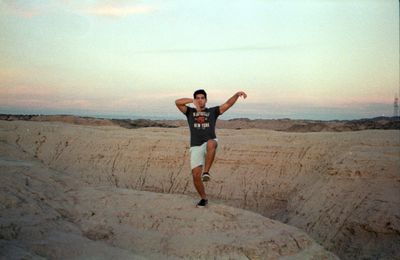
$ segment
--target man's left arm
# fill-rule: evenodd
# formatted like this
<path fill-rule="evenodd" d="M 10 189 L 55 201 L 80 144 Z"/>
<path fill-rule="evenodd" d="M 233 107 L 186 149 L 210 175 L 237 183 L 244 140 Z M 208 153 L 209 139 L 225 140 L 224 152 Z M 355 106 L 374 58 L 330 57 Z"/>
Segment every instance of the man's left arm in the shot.
<path fill-rule="evenodd" d="M 220 113 L 221 115 L 226 111 L 232 106 L 234 105 L 239 97 L 243 97 L 245 99 L 247 96 L 246 92 L 240 91 L 236 93 L 223 104 L 219 107 Z"/>

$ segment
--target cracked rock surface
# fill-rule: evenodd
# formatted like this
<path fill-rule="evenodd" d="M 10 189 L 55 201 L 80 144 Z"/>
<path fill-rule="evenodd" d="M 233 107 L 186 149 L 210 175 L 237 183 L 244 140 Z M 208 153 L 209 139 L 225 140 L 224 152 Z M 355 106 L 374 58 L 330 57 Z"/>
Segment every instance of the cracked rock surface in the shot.
<path fill-rule="evenodd" d="M 77 176 L 51 169 L 28 153 L 22 152 L 18 146 L 3 141 L 0 150 L 0 198 L 1 202 L 0 215 L 0 257 L 6 259 L 189 259 L 297 259 L 301 258 L 314 259 L 336 259 L 335 255 L 325 250 L 305 233 L 295 228 L 252 212 L 216 203 L 205 209 L 195 209 L 195 199 L 186 195 L 156 193 L 116 187 L 112 185 L 89 184 L 81 181 Z"/>
<path fill-rule="evenodd" d="M 69 252 L 79 252 L 74 257 L 82 256 L 79 246 L 84 244 L 91 248 L 83 251 L 109 257 L 104 251 L 121 250 L 121 254 L 148 258 L 217 256 L 244 259 L 300 257 L 307 258 L 334 258 L 335 256 L 321 248 L 315 241 L 344 259 L 399 258 L 400 228 L 400 142 L 397 130 L 375 130 L 335 133 L 287 133 L 256 129 L 236 130 L 217 130 L 220 145 L 212 172 L 213 180 L 205 185 L 211 199 L 210 208 L 192 213 L 196 200 L 189 169 L 188 132 L 186 128 L 168 129 L 164 128 L 126 129 L 113 126 L 83 126 L 44 122 L 0 121 L 1 132 L 2 168 L 2 213 L 0 220 L 5 222 L 7 212 L 27 225 L 12 221 L 1 226 L 1 248 L 40 258 L 44 252 L 63 255 L 62 248 Z M 31 237 L 43 243 L 22 242 L 22 237 Z M 283 222 L 305 231 L 312 239 L 299 230 L 276 221 Z M 39 229 L 43 222 L 53 223 L 43 230 Z M 45 214 L 45 220 L 39 217 L 47 209 L 53 213 Z M 143 249 L 146 243 L 152 250 Z M 198 249 L 197 244 L 206 246 Z M 74 240 L 78 243 L 64 242 Z"/>

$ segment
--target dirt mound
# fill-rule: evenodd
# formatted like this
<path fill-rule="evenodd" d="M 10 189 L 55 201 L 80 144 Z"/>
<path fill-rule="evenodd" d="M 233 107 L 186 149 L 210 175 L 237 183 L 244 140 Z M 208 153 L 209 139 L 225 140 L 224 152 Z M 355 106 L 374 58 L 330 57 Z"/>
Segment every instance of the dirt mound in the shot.
<path fill-rule="evenodd" d="M 400 159 L 400 149 L 399 130 L 374 130 L 351 132 L 286 133 L 256 129 L 240 130 L 219 129 L 218 134 L 220 146 L 213 169 L 213 181 L 205 185 L 212 201 L 220 201 L 227 205 L 247 209 L 300 228 L 305 231 L 325 247 L 345 259 L 362 258 L 395 258 L 400 256 L 398 245 L 400 241 Z M 189 166 L 188 129 L 143 128 L 129 130 L 113 126 L 97 128 L 56 123 L 14 122 L 1 121 L 3 143 L 14 146 L 39 159 L 46 165 L 61 172 L 76 173 L 79 180 L 94 185 L 101 185 L 140 190 L 190 195 L 194 193 Z"/>
<path fill-rule="evenodd" d="M 1 203 L 0 230 L 0 258 L 9 259 L 208 259 L 212 258 L 227 259 L 338 259 L 335 255 L 325 250 L 300 230 L 251 212 L 215 203 L 204 209 L 195 209 L 195 201 L 190 196 L 155 193 L 118 188 L 113 185 L 92 185 L 82 181 L 73 174 L 53 170 L 36 160 L 31 155 L 24 153 L 12 144 L 2 144 L 0 148 L 0 199 Z"/>

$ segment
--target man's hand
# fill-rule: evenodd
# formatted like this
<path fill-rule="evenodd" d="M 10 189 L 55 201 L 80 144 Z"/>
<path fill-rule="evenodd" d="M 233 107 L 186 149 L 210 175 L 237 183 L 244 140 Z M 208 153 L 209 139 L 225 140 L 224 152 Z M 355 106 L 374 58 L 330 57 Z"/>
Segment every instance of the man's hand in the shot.
<path fill-rule="evenodd" d="M 247 98 L 247 94 L 245 92 L 241 91 L 240 91 L 235 94 L 239 97 L 243 97 L 243 99 L 246 99 Z"/>
<path fill-rule="evenodd" d="M 199 103 L 198 104 L 198 100 L 194 99 L 193 98 L 193 103 L 196 108 L 197 111 L 202 111 L 202 110 Z"/>

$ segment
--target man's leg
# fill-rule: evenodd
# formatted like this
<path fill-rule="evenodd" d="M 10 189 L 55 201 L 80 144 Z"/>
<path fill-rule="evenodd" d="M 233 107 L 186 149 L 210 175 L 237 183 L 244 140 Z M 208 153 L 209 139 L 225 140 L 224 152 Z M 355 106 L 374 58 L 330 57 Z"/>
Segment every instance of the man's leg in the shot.
<path fill-rule="evenodd" d="M 206 192 L 205 194 L 205 189 L 203 183 L 201 179 L 202 171 L 202 166 L 199 166 L 192 169 L 193 182 L 196 189 L 202 199 L 207 199 Z"/>
<path fill-rule="evenodd" d="M 217 145 L 217 141 L 213 140 L 208 140 L 207 143 L 207 151 L 205 161 L 204 172 L 206 172 L 208 173 L 211 167 L 215 157 Z"/>

